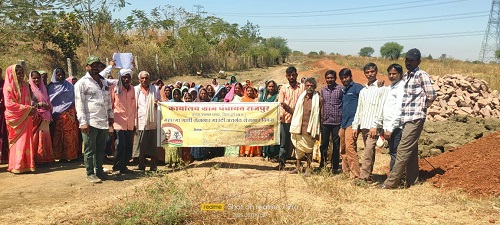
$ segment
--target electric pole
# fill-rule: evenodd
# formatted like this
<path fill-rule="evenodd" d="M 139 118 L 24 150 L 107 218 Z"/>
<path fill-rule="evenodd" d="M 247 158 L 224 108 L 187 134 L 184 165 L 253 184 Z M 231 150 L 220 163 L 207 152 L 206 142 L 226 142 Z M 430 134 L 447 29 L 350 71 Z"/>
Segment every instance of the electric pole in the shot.
<path fill-rule="evenodd" d="M 495 51 L 500 50 L 500 0 L 493 0 L 491 9 L 489 19 L 482 44 L 481 51 L 480 50 L 479 60 L 486 63 L 493 61 L 497 62 L 499 61 L 496 57 Z"/>

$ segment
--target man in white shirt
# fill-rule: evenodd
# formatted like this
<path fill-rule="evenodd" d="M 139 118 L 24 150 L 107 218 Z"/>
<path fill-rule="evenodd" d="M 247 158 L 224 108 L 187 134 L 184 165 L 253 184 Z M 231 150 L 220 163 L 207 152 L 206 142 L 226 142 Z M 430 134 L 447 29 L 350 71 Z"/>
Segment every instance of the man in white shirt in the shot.
<path fill-rule="evenodd" d="M 359 178 L 367 182 L 372 182 L 371 174 L 372 172 L 375 159 L 375 148 L 378 137 L 377 129 L 381 128 L 383 126 L 373 127 L 374 121 L 382 109 L 383 105 L 383 97 L 386 90 L 384 87 L 379 87 L 376 77 L 378 72 L 377 66 L 373 63 L 368 63 L 364 68 L 364 73 L 368 81 L 360 92 L 357 110 L 352 124 L 353 136 L 356 137 L 361 132 L 365 148 L 364 151 L 364 155 L 362 159 L 362 164 L 360 176 Z"/>
<path fill-rule="evenodd" d="M 87 180 L 93 183 L 98 183 L 106 176 L 103 172 L 103 160 L 105 147 L 104 143 L 108 137 L 108 133 L 110 125 L 112 126 L 114 119 L 113 111 L 111 105 L 108 82 L 99 75 L 101 62 L 97 56 L 89 56 L 87 60 L 86 68 L 87 72 L 85 76 L 80 79 L 75 85 L 75 103 L 79 125 L 82 133 L 84 145 L 84 163 L 86 168 Z"/>
<path fill-rule="evenodd" d="M 140 84 L 135 87 L 135 94 L 137 105 L 137 117 L 136 122 L 137 132 L 136 136 L 137 144 L 137 149 L 139 153 L 139 165 L 137 169 L 144 171 L 146 166 L 146 157 L 150 157 L 151 159 L 150 171 L 156 171 L 157 169 L 156 163 L 157 159 L 157 107 L 160 97 L 158 90 L 150 81 L 150 77 L 149 73 L 145 71 L 141 71 L 138 76 Z"/>
<path fill-rule="evenodd" d="M 401 139 L 402 130 L 401 115 L 402 101 L 404 93 L 404 82 L 402 81 L 403 69 L 401 65 L 397 64 L 392 64 L 387 68 L 388 76 L 389 80 L 391 81 L 391 85 L 387 89 L 384 102 L 383 109 L 372 127 L 378 127 L 382 126 L 384 131 L 384 136 L 386 140 L 388 140 L 391 158 L 390 165 L 391 172 L 396 159 L 397 148 Z"/>

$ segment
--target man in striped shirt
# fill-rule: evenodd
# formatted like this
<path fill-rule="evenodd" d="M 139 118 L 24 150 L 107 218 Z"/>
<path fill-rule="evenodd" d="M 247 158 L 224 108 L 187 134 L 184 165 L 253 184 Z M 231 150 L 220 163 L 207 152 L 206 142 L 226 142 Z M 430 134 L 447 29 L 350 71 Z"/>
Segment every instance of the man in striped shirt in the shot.
<path fill-rule="evenodd" d="M 352 135 L 356 137 L 361 132 L 365 148 L 364 151 L 364 155 L 362 159 L 362 164 L 360 176 L 359 178 L 370 183 L 372 180 L 371 175 L 373 168 L 375 157 L 375 148 L 378 137 L 378 129 L 382 128 L 382 125 L 373 126 L 377 116 L 379 115 L 383 107 L 383 98 L 387 89 L 383 87 L 379 87 L 376 76 L 377 76 L 378 70 L 377 66 L 373 63 L 368 63 L 363 70 L 368 82 L 361 91 L 357 109 L 352 125 L 353 131 Z"/>
<path fill-rule="evenodd" d="M 406 55 L 405 64 L 408 71 L 404 75 L 403 79 L 404 83 L 404 94 L 402 102 L 401 119 L 403 126 L 402 137 L 398 147 L 396 161 L 392 170 L 385 182 L 379 187 L 383 189 L 393 189 L 398 187 L 403 173 L 406 172 L 406 185 L 411 186 L 417 181 L 419 169 L 418 164 L 418 141 L 425 121 L 427 109 L 436 98 L 436 94 L 429 76 L 425 71 L 419 69 L 418 65 L 420 64 L 421 55 L 419 50 L 415 48 L 409 50 Z"/>
<path fill-rule="evenodd" d="M 279 164 L 277 168 L 279 170 L 284 169 L 286 159 L 290 156 L 293 147 L 291 141 L 290 126 L 295 107 L 297 103 L 298 98 L 304 90 L 304 86 L 297 81 L 298 74 L 296 67 L 291 66 L 286 69 L 286 77 L 288 81 L 288 84 L 284 85 L 281 89 L 278 96 L 278 101 L 281 107 L 280 114 L 280 139 Z"/>

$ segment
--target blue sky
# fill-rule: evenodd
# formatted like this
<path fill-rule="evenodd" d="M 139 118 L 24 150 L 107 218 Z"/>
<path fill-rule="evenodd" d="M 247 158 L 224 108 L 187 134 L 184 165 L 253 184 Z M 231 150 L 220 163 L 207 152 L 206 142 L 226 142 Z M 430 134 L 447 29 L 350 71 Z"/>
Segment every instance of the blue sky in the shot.
<path fill-rule="evenodd" d="M 374 1 L 368 0 L 352 1 L 316 0 L 300 1 L 262 0 L 242 1 L 226 0 L 198 1 L 187 0 L 169 1 L 144 1 L 128 0 L 132 4 L 113 14 L 113 18 L 124 18 L 129 15 L 131 10 L 138 9 L 148 12 L 153 8 L 160 5 L 171 5 L 175 7 L 182 7 L 188 11 L 196 12 L 194 5 L 202 5 L 206 15 L 212 15 L 223 19 L 228 22 L 243 25 L 248 21 L 260 26 L 260 33 L 262 37 L 274 37 L 279 36 L 288 40 L 288 44 L 291 49 L 301 51 L 305 53 L 322 50 L 328 53 L 332 52 L 347 55 L 356 55 L 362 47 L 371 47 L 375 49 L 374 56 L 379 56 L 380 47 L 386 42 L 394 41 L 404 46 L 404 51 L 415 47 L 420 49 L 423 55 L 431 54 L 435 59 L 444 54 L 457 59 L 466 60 L 477 60 L 487 25 L 492 2 L 491 0 L 398 0 L 388 1 L 384 0 Z"/>

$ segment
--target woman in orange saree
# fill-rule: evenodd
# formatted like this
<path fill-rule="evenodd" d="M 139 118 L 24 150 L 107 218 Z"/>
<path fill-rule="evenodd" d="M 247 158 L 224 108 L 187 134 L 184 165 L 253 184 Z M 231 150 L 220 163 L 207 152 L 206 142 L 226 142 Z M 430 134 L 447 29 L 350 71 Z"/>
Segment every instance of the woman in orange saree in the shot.
<path fill-rule="evenodd" d="M 49 99 L 45 85 L 42 81 L 42 77 L 38 71 L 31 71 L 29 78 L 29 82 L 31 90 L 32 96 L 33 105 L 35 105 L 37 109 L 37 113 L 33 117 L 33 147 L 35 154 L 34 158 L 36 163 L 53 162 L 54 158 L 52 152 L 52 144 L 49 125 L 52 120 L 51 111 L 52 106 Z"/>
<path fill-rule="evenodd" d="M 76 116 L 76 112 L 74 103 L 75 99 L 74 86 L 65 79 L 66 75 L 64 69 L 60 68 L 56 68 L 53 72 L 51 82 L 48 86 L 47 90 L 52 107 L 52 116 L 55 125 L 52 136 L 52 145 L 54 158 L 62 160 L 63 159 L 68 161 L 76 159 L 78 157 L 77 152 L 81 152 L 81 144 L 79 144 L 78 134 L 79 130 Z"/>
<path fill-rule="evenodd" d="M 11 65 L 6 70 L 6 78 L 3 90 L 5 101 L 5 105 L 6 109 L 5 114 L 9 139 L 9 164 L 7 170 L 13 173 L 20 173 L 30 171 L 35 171 L 34 152 L 32 145 L 32 139 L 33 135 L 32 131 L 33 125 L 32 116 L 37 112 L 35 107 L 31 107 L 31 100 L 29 86 L 24 80 L 24 69 L 19 65 Z"/>
<path fill-rule="evenodd" d="M 258 101 L 257 94 L 257 90 L 251 86 L 251 81 L 247 80 L 247 84 L 248 82 L 250 84 L 245 87 L 244 97 L 241 98 L 241 102 L 256 102 Z M 240 149 L 240 156 L 252 157 L 256 156 L 260 156 L 261 154 L 262 147 L 260 146 L 241 146 Z"/>

